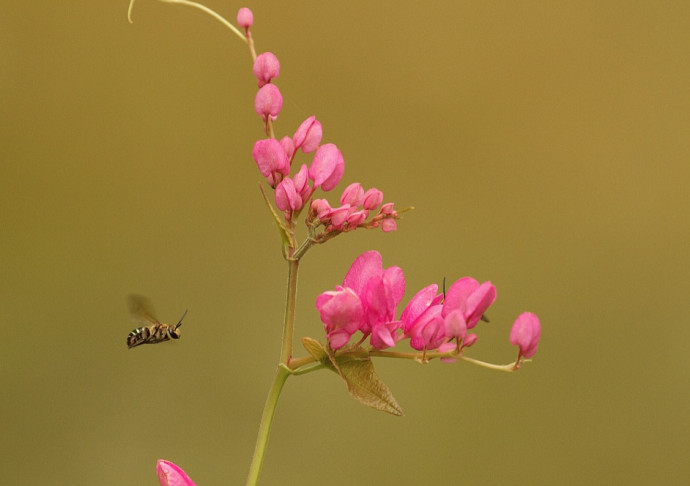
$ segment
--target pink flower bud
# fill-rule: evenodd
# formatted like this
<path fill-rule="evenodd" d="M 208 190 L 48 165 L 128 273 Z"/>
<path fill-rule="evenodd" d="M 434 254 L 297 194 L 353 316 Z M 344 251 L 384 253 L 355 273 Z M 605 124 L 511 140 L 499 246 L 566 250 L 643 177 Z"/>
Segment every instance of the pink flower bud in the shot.
<path fill-rule="evenodd" d="M 183 470 L 173 463 L 165 460 L 158 460 L 156 468 L 158 477 L 161 486 L 195 486 L 195 484 L 186 474 Z"/>
<path fill-rule="evenodd" d="M 294 175 L 293 179 L 295 187 L 295 189 L 299 195 L 302 201 L 305 202 L 311 197 L 312 191 L 308 183 L 308 169 L 306 165 L 307 164 L 303 164 L 298 172 Z"/>
<path fill-rule="evenodd" d="M 341 229 L 347 220 L 348 215 L 349 217 L 351 206 L 346 204 L 337 208 L 333 208 L 330 212 L 329 216 L 331 224 L 334 229 Z"/>
<path fill-rule="evenodd" d="M 292 160 L 295 150 L 296 150 L 294 144 L 293 139 L 288 136 L 284 136 L 280 141 L 280 143 L 284 150 L 289 160 Z"/>
<path fill-rule="evenodd" d="M 379 214 L 384 215 L 392 215 L 395 213 L 394 208 L 394 203 L 387 203 L 382 205 Z"/>
<path fill-rule="evenodd" d="M 269 83 L 264 85 L 259 89 L 255 98 L 255 112 L 261 116 L 265 122 L 270 115 L 270 120 L 275 120 L 281 110 L 283 101 L 282 96 L 278 88 L 273 84 Z"/>
<path fill-rule="evenodd" d="M 368 215 L 368 211 L 364 210 L 356 211 L 349 214 L 347 220 L 348 229 L 354 230 L 361 224 L 365 221 Z"/>
<path fill-rule="evenodd" d="M 244 7 L 239 9 L 237 16 L 237 22 L 239 26 L 245 29 L 245 31 L 251 27 L 253 23 L 253 12 L 248 8 Z"/>
<path fill-rule="evenodd" d="M 322 221 L 326 221 L 330 216 L 332 209 L 330 205 L 326 199 L 316 199 L 311 202 L 310 212 L 317 215 L 318 219 Z"/>
<path fill-rule="evenodd" d="M 349 204 L 355 207 L 361 205 L 364 197 L 364 191 L 360 183 L 355 182 L 346 187 L 341 196 L 340 200 L 341 204 Z"/>
<path fill-rule="evenodd" d="M 383 232 L 391 232 L 396 230 L 397 228 L 397 224 L 395 220 L 391 219 L 386 219 L 381 222 L 381 228 Z"/>
<path fill-rule="evenodd" d="M 297 192 L 293 180 L 287 176 L 277 185 L 275 193 L 275 199 L 277 207 L 282 211 L 290 210 L 295 211 L 301 209 L 303 203 L 301 198 Z"/>
<path fill-rule="evenodd" d="M 278 174 L 285 175 L 289 174 L 289 162 L 287 156 L 280 143 L 274 139 L 263 139 L 257 141 L 254 145 L 252 152 L 252 156 L 263 176 L 269 178 L 269 182 L 274 188 L 275 184 L 283 177 L 276 177 Z"/>
<path fill-rule="evenodd" d="M 320 122 L 316 120 L 315 116 L 310 116 L 299 126 L 293 137 L 296 149 L 301 148 L 304 153 L 310 153 L 318 147 L 322 138 L 322 126 Z"/>
<path fill-rule="evenodd" d="M 371 188 L 364 193 L 363 200 L 361 204 L 363 208 L 369 210 L 373 210 L 380 206 L 383 200 L 383 193 L 379 190 L 375 188 Z"/>
<path fill-rule="evenodd" d="M 280 70 L 280 64 L 277 57 L 272 52 L 266 52 L 257 56 L 252 69 L 257 79 L 259 88 L 263 86 L 279 76 Z"/>
<path fill-rule="evenodd" d="M 342 154 L 335 144 L 330 143 L 321 146 L 317 149 L 309 171 L 309 176 L 314 182 L 314 188 L 320 187 L 325 191 L 330 191 L 338 184 L 344 172 L 344 160 Z"/>
<path fill-rule="evenodd" d="M 464 338 L 462 346 L 463 348 L 470 347 L 476 343 L 478 339 L 477 335 L 473 333 L 470 333 Z"/>
<path fill-rule="evenodd" d="M 519 346 L 518 362 L 521 357 L 528 358 L 532 357 L 536 352 L 540 337 L 540 323 L 539 319 L 535 314 L 528 312 L 524 312 L 518 316 L 511 329 L 510 338 L 511 344 Z"/>

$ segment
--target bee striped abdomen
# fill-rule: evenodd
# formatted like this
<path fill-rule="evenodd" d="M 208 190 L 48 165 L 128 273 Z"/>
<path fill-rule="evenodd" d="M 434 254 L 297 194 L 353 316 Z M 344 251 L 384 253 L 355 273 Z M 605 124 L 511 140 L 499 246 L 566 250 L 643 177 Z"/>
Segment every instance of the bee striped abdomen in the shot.
<path fill-rule="evenodd" d="M 172 338 L 175 339 L 179 338 L 179 330 L 173 328 L 173 327 L 166 324 L 161 324 L 157 325 L 138 328 L 130 332 L 127 338 L 127 345 L 130 348 L 143 344 L 153 344 L 166 341 Z"/>

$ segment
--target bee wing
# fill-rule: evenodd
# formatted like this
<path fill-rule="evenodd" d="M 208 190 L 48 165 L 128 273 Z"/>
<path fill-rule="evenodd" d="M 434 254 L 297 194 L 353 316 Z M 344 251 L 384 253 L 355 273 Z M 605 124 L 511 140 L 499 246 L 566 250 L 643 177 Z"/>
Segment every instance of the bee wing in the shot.
<path fill-rule="evenodd" d="M 128 298 L 130 313 L 132 320 L 136 323 L 143 326 L 148 326 L 152 324 L 159 324 L 158 320 L 154 315 L 153 309 L 151 303 L 147 298 L 140 295 L 130 295 Z"/>

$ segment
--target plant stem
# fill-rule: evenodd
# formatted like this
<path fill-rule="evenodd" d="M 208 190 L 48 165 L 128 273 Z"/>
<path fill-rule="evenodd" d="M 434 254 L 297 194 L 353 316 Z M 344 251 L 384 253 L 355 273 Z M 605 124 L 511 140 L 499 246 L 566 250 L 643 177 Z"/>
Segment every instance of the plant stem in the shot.
<path fill-rule="evenodd" d="M 246 484 L 248 486 L 254 486 L 257 484 L 264 456 L 267 448 L 270 431 L 278 400 L 282 389 L 285 382 L 290 375 L 290 370 L 282 364 L 278 367 L 276 375 L 265 404 L 262 416 L 257 439 L 250 469 Z"/>
<path fill-rule="evenodd" d="M 280 363 L 287 365 L 292 355 L 292 346 L 294 326 L 296 301 L 297 283 L 298 276 L 299 260 L 293 259 L 288 259 L 288 281 L 284 322 L 282 345 L 280 359 Z"/>

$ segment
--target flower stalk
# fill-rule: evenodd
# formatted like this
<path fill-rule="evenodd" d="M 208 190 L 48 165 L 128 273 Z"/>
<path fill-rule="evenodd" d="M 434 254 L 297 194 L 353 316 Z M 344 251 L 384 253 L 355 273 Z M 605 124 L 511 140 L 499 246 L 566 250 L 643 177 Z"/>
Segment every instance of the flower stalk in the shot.
<path fill-rule="evenodd" d="M 272 423 L 275 413 L 279 397 L 286 380 L 290 375 L 290 370 L 281 363 L 278 367 L 274 380 L 265 403 L 259 428 L 255 449 L 250 468 L 246 484 L 248 486 L 254 486 L 257 484 L 263 461 L 267 447 Z"/>

